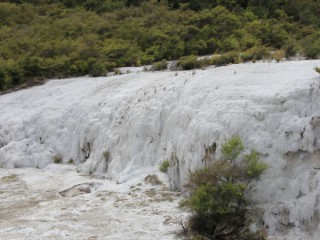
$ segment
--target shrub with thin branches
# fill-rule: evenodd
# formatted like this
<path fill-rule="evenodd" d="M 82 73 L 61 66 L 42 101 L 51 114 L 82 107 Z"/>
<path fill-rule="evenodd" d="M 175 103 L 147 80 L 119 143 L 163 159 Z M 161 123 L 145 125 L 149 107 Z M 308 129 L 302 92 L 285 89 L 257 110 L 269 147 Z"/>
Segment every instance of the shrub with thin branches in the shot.
<path fill-rule="evenodd" d="M 201 234 L 213 236 L 217 233 L 218 226 L 223 223 L 235 227 L 235 232 L 243 226 L 248 205 L 250 204 L 250 193 L 255 183 L 268 167 L 266 163 L 260 162 L 258 153 L 254 150 L 247 152 L 239 136 L 234 136 L 223 145 L 221 149 L 221 158 L 209 166 L 195 171 L 191 173 L 188 184 L 185 186 L 190 190 L 190 195 L 181 202 L 181 205 L 193 211 L 193 215 L 189 221 L 189 228 L 192 230 Z"/>

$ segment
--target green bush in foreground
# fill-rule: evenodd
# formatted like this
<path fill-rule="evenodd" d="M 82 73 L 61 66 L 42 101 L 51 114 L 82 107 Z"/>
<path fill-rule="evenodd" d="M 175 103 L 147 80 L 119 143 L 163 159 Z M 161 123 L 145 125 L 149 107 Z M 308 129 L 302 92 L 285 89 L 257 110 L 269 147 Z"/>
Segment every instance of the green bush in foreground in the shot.
<path fill-rule="evenodd" d="M 218 234 L 219 226 L 224 225 L 231 226 L 234 230 L 231 232 L 241 238 L 239 230 L 244 227 L 245 217 L 250 200 L 249 194 L 255 182 L 268 167 L 265 163 L 261 162 L 257 152 L 253 150 L 248 153 L 244 154 L 245 149 L 239 136 L 233 137 L 222 146 L 221 153 L 221 159 L 217 160 L 210 166 L 191 173 L 189 181 L 186 187 L 190 190 L 190 195 L 180 204 L 194 212 L 188 223 L 189 229 L 200 234 L 214 237 Z"/>

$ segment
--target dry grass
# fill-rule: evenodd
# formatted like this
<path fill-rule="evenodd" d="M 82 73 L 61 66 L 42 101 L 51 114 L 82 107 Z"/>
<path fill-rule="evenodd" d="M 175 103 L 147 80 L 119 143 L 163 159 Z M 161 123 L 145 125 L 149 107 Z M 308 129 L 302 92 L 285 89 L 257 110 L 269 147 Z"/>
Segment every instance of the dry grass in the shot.
<path fill-rule="evenodd" d="M 63 160 L 61 155 L 54 155 L 53 158 L 53 163 L 57 164 L 62 163 L 62 159 Z"/>
<path fill-rule="evenodd" d="M 17 175 L 13 174 L 0 178 L 1 183 L 2 182 L 7 182 L 5 183 L 13 182 L 17 180 Z"/>
<path fill-rule="evenodd" d="M 147 176 L 146 176 L 144 180 L 146 184 L 147 183 L 153 185 L 162 185 L 163 183 L 159 180 L 158 176 L 154 175 L 149 175 Z"/>

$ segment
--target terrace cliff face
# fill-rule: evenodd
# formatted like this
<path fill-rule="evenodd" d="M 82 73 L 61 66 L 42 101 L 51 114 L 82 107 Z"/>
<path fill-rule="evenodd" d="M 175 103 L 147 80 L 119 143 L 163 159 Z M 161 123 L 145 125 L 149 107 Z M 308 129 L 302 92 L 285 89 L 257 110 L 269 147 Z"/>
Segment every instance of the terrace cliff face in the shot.
<path fill-rule="evenodd" d="M 71 160 L 77 164 L 80 171 L 108 177 L 120 183 L 136 176 L 158 168 L 162 161 L 170 160 L 170 167 L 168 173 L 172 189 L 181 189 L 190 171 L 206 165 L 218 157 L 222 143 L 232 135 L 240 135 L 246 145 L 254 147 L 261 155 L 262 160 L 269 164 L 270 168 L 259 183 L 255 193 L 255 199 L 265 210 L 263 219 L 270 235 L 302 236 L 303 239 L 319 239 L 320 175 L 320 78 L 313 69 L 320 61 L 292 61 L 294 62 L 242 64 L 196 71 L 147 73 L 138 71 L 118 76 L 97 78 L 84 78 L 50 81 L 45 85 L 0 96 L 0 166 L 5 168 L 22 167 L 43 167 L 52 162 L 53 156 L 61 156 L 64 162 Z"/>

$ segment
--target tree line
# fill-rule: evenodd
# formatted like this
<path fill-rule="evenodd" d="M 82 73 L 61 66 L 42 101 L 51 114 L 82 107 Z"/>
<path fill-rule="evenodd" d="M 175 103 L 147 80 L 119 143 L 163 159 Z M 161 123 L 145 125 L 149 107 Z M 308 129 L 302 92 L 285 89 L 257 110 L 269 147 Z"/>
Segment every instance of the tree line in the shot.
<path fill-rule="evenodd" d="M 282 51 L 287 58 L 298 54 L 311 58 L 318 58 L 320 53 L 320 4 L 318 0 L 277 0 L 273 1 L 261 0 L 205 0 L 201 1 L 191 0 L 79 0 L 13 0 L 0 2 L 0 90 L 5 90 L 23 84 L 31 84 L 49 78 L 61 78 L 85 75 L 100 76 L 121 66 L 138 66 L 164 60 L 174 60 L 184 56 L 222 54 L 229 56 L 241 56 L 242 60 L 254 60 L 263 58 L 262 52 Z M 236 63 L 239 61 L 233 57 L 232 62 Z"/>

